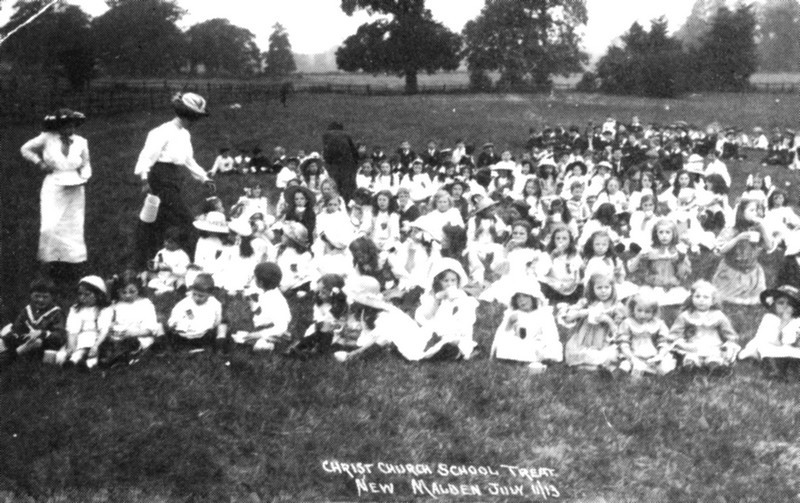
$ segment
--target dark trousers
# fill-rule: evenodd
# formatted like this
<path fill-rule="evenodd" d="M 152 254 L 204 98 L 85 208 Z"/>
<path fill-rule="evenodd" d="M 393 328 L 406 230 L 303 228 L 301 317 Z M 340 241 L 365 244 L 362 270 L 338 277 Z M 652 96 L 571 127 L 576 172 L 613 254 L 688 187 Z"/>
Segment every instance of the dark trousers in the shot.
<path fill-rule="evenodd" d="M 206 332 L 201 338 L 191 339 L 182 336 L 177 332 L 169 329 L 166 333 L 166 341 L 170 348 L 174 350 L 185 349 L 209 348 L 213 350 L 216 349 L 216 329 L 213 329 Z"/>
<path fill-rule="evenodd" d="M 141 349 L 140 341 L 134 337 L 126 337 L 126 338 L 115 340 L 108 338 L 101 343 L 98 352 L 98 362 L 101 367 L 109 367 L 117 363 L 126 363 L 130 361 L 133 355 Z"/>
<path fill-rule="evenodd" d="M 177 227 L 181 232 L 180 246 L 193 258 L 197 238 L 193 223 L 194 218 L 182 197 L 180 189 L 184 167 L 166 163 L 156 163 L 151 169 L 148 176 L 148 183 L 152 193 L 160 198 L 160 203 L 156 220 L 152 223 L 146 223 L 139 221 L 136 238 L 135 269 L 142 270 L 146 267 L 147 261 L 153 258 L 159 249 L 163 248 L 164 234 L 169 227 Z"/>
<path fill-rule="evenodd" d="M 17 334 L 13 332 L 1 338 L 5 350 L 0 355 L 0 365 L 8 363 L 16 359 L 17 355 L 16 350 L 30 339 L 28 334 Z M 51 334 L 42 338 L 42 347 L 31 351 L 25 355 L 37 360 L 41 360 L 45 350 L 59 350 L 66 342 L 62 337 L 56 336 Z"/>
<path fill-rule="evenodd" d="M 328 171 L 332 179 L 333 178 L 337 185 L 339 193 L 344 199 L 345 201 L 349 201 L 352 197 L 356 189 L 356 179 L 355 181 L 356 170 L 356 166 L 340 165 L 330 165 Z"/>

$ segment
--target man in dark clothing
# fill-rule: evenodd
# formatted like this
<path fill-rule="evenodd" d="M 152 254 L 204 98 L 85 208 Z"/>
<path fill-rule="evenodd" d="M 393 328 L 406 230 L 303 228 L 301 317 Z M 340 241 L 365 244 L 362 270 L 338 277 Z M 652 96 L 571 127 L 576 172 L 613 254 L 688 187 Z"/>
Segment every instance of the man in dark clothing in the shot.
<path fill-rule="evenodd" d="M 355 180 L 358 155 L 357 149 L 351 138 L 344 130 L 343 125 L 337 122 L 332 122 L 323 136 L 323 156 L 326 163 L 328 173 L 338 185 L 340 195 L 348 202 L 356 188 Z"/>
<path fill-rule="evenodd" d="M 491 166 L 495 164 L 500 161 L 500 157 L 495 153 L 494 148 L 494 143 L 488 142 L 483 145 L 483 151 L 479 155 L 476 163 L 478 168 Z"/>
<path fill-rule="evenodd" d="M 423 153 L 421 157 L 425 165 L 432 166 L 438 166 L 440 162 L 440 151 L 438 150 L 436 142 L 430 141 L 428 144 L 427 150 Z"/>
<path fill-rule="evenodd" d="M 409 141 L 404 141 L 399 148 L 396 153 L 399 161 L 400 166 L 400 170 L 402 174 L 406 174 L 409 170 L 411 163 L 417 158 L 417 154 L 412 150 Z"/>

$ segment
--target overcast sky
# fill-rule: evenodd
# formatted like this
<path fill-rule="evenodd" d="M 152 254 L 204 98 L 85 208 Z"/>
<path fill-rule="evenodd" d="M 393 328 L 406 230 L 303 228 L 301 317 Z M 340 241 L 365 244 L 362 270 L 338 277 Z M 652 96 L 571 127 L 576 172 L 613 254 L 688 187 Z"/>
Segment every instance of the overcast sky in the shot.
<path fill-rule="evenodd" d="M 340 0 L 178 0 L 179 4 L 187 10 L 188 14 L 181 22 L 182 27 L 217 17 L 228 17 L 234 24 L 248 28 L 256 35 L 259 46 L 265 51 L 272 25 L 278 21 L 286 27 L 294 52 L 308 54 L 324 52 L 340 43 L 369 18 L 363 11 L 349 18 L 340 10 Z M 691 11 L 695 0 L 587 0 L 589 21 L 586 27 L 583 41 L 584 49 L 594 56 L 602 55 L 610 43 L 636 21 L 646 24 L 652 19 L 662 15 L 666 16 L 673 30 L 679 28 Z M 461 31 L 465 23 L 477 15 L 484 4 L 484 0 L 427 0 L 427 4 L 436 19 L 442 22 L 454 31 Z M 67 0 L 79 6 L 93 16 L 101 15 L 107 8 L 104 0 Z M 4 9 L 0 13 L 0 21 L 4 22 L 10 13 L 12 2 L 3 0 Z"/>

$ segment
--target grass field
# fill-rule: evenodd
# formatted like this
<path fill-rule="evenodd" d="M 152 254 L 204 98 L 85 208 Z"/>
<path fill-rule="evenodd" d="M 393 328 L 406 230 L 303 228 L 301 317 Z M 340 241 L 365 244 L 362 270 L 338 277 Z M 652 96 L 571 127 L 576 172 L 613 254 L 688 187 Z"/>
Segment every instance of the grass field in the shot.
<path fill-rule="evenodd" d="M 0 501 L 397 501 L 438 499 L 458 501 L 543 501 L 530 486 L 536 482 L 501 465 L 555 470 L 538 482 L 554 486 L 567 501 L 796 501 L 800 488 L 800 449 L 796 403 L 800 383 L 780 384 L 763 380 L 750 365 L 740 365 L 732 376 L 717 379 L 672 377 L 658 379 L 606 381 L 561 367 L 534 377 L 524 368 L 485 359 L 501 313 L 495 305 L 481 304 L 476 335 L 483 355 L 470 363 L 410 364 L 390 355 L 344 367 L 326 360 L 299 362 L 244 353 L 158 356 L 128 368 L 85 374 L 21 364 L 0 373 Z M 553 98 L 506 95 L 359 98 L 344 96 L 298 96 L 286 110 L 273 103 L 249 105 L 239 111 L 212 102 L 213 115 L 192 133 L 198 161 L 209 167 L 218 146 L 271 147 L 279 143 L 291 151 L 321 149 L 320 135 L 333 117 L 344 122 L 356 140 L 392 149 L 406 138 L 416 147 L 433 138 L 449 144 L 460 135 L 477 144 L 487 139 L 520 151 L 529 126 L 597 122 L 610 115 L 625 119 L 637 114 L 643 122 L 686 120 L 700 124 L 716 121 L 746 127 L 797 126 L 800 96 L 699 96 L 684 100 L 651 100 L 568 94 Z M 156 116 L 144 113 L 87 122 L 81 133 L 89 138 L 95 176 L 88 187 L 87 232 L 91 271 L 107 275 L 117 271 L 130 248 L 130 237 L 143 196 L 131 171 L 147 130 L 170 117 L 166 112 Z M 19 159 L 18 146 L 37 133 L 37 126 L 4 130 L 0 136 L 0 159 L 6 175 L 2 188 L 2 267 L 3 323 L 24 304 L 26 285 L 35 267 L 40 177 Z M 359 482 L 342 473 L 330 473 L 330 460 L 376 464 Z M 491 466 L 493 475 L 436 475 L 437 464 Z M 380 472 L 379 463 L 426 465 L 434 474 L 415 477 Z M 761 309 L 729 311 L 744 338 L 750 338 Z M 755 158 L 729 164 L 738 194 L 749 171 L 761 168 Z M 231 178 L 219 182 L 219 192 L 228 206 L 238 197 L 242 180 Z M 392 494 L 367 494 L 362 482 L 394 485 Z M 796 174 L 768 168 L 778 184 L 798 182 Z M 230 304 L 234 329 L 246 325 L 240 305 Z M 439 495 L 434 484 L 454 484 L 461 496 Z M 523 496 L 504 495 L 499 489 L 522 484 Z M 482 495 L 465 495 L 460 484 L 476 484 Z M 197 184 L 186 185 L 193 204 L 201 199 Z M 765 266 L 772 281 L 776 257 L 766 257 Z"/>
<path fill-rule="evenodd" d="M 296 74 L 293 78 L 298 84 L 333 84 L 370 85 L 380 87 L 402 88 L 405 82 L 403 78 L 390 75 L 375 75 L 360 73 L 330 72 L 308 73 Z M 469 82 L 469 74 L 465 71 L 454 71 L 452 72 L 440 72 L 430 75 L 423 73 L 419 75 L 419 86 L 466 86 Z M 754 73 L 749 80 L 754 84 L 767 84 L 796 83 L 800 82 L 800 73 Z M 553 76 L 554 84 L 575 85 L 581 80 L 582 74 L 572 74 L 567 76 Z M 214 84 L 236 84 L 243 81 L 240 79 L 219 77 L 201 78 L 197 80 Z M 163 85 L 164 79 L 130 79 L 131 85 L 144 84 L 159 86 Z M 116 82 L 113 78 L 103 78 L 96 81 L 97 83 Z M 167 79 L 171 82 L 183 83 L 186 79 Z M 260 78 L 252 78 L 250 82 L 255 82 L 270 79 Z M 491 73 L 492 79 L 497 80 L 499 74 Z"/>

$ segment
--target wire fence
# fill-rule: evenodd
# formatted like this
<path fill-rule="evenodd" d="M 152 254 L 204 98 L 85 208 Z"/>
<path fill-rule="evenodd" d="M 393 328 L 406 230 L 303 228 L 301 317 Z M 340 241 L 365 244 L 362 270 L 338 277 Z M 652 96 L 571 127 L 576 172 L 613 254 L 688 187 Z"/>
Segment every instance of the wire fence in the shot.
<path fill-rule="evenodd" d="M 277 82 L 251 81 L 192 81 L 188 82 L 149 79 L 120 81 L 104 80 L 97 81 L 89 88 L 77 91 L 66 88 L 53 89 L 57 86 L 35 86 L 0 80 L 0 123 L 23 123 L 37 120 L 58 107 L 66 106 L 94 116 L 108 116 L 139 111 L 160 111 L 176 92 L 191 91 L 200 93 L 210 101 L 226 105 L 279 99 L 284 84 Z M 301 81 L 292 81 L 290 93 L 329 94 L 342 94 L 362 96 L 385 96 L 405 94 L 404 87 L 390 84 L 366 84 Z M 467 83 L 419 84 L 418 94 L 465 94 L 479 92 L 524 93 L 575 92 L 574 84 L 555 84 L 549 87 L 521 86 L 476 91 Z M 749 92 L 790 93 L 800 92 L 800 82 L 753 83 Z"/>

